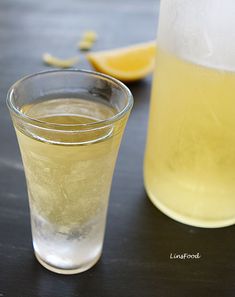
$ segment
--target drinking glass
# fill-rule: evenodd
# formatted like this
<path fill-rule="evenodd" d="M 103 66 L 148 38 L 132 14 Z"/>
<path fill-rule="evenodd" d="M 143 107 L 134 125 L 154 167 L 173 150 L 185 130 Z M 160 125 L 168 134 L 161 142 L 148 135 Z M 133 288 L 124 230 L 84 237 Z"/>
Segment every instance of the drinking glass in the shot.
<path fill-rule="evenodd" d="M 95 72 L 78 70 L 59 70 L 39 73 L 23 78 L 14 84 L 9 91 L 7 101 L 18 139 L 26 177 L 30 208 L 33 245 L 36 257 L 43 266 L 52 271 L 64 274 L 73 274 L 87 270 L 97 262 L 101 255 L 104 235 L 107 208 L 112 178 L 119 147 L 126 123 L 133 104 L 133 98 L 128 88 L 116 79 Z"/>

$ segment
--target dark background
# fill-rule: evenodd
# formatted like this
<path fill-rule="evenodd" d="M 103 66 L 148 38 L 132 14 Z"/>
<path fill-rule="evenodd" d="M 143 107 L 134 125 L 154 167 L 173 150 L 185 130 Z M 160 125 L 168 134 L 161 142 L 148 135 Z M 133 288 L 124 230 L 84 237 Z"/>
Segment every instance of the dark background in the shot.
<path fill-rule="evenodd" d="M 151 40 L 155 38 L 159 8 L 159 0 L 39 0 L 0 0 L 0 296 L 9 297 L 144 297 L 180 297 L 235 296 L 235 252 L 234 227 L 218 229 L 201 229 L 188 226 L 175 222 L 158 211 L 147 198 L 143 185 L 142 174 L 142 166 L 145 142 L 151 81 L 151 76 L 140 82 L 129 85 L 135 99 L 135 103 L 122 144 L 113 183 L 103 255 L 99 263 L 92 269 L 82 274 L 71 276 L 63 276 L 51 273 L 39 265 L 33 256 L 31 240 L 29 217 L 24 175 L 15 135 L 5 103 L 6 92 L 10 85 L 22 76 L 48 68 L 41 63 L 41 56 L 45 51 L 64 58 L 76 55 L 76 44 L 84 30 L 91 29 L 97 31 L 99 38 L 94 50 L 113 48 Z M 170 260 L 170 253 L 201 253 L 201 258 L 197 260 Z M 77 68 L 91 68 L 83 57 Z"/>

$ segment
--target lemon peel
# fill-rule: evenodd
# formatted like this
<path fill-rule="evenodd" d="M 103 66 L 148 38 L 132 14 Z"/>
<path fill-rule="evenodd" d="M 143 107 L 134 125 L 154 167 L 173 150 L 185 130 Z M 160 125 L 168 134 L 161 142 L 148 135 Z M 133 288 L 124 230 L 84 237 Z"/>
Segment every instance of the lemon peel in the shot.
<path fill-rule="evenodd" d="M 82 36 L 82 39 L 78 42 L 77 47 L 78 48 L 82 51 L 86 51 L 90 50 L 93 46 L 98 37 L 97 33 L 95 31 L 89 30 L 90 31 L 85 31 Z"/>
<path fill-rule="evenodd" d="M 91 30 L 89 31 L 85 31 L 83 34 L 83 35 L 82 39 L 86 41 L 91 41 L 89 42 L 93 43 L 97 40 L 98 36 L 96 32 Z"/>
<path fill-rule="evenodd" d="M 61 68 L 69 68 L 75 65 L 79 60 L 79 58 L 78 57 L 74 57 L 66 59 L 61 59 L 54 56 L 48 53 L 44 53 L 42 58 L 44 63 L 51 66 Z"/>
<path fill-rule="evenodd" d="M 82 51 L 87 51 L 91 49 L 93 45 L 93 42 L 88 41 L 84 40 L 81 40 L 78 44 L 79 49 Z"/>

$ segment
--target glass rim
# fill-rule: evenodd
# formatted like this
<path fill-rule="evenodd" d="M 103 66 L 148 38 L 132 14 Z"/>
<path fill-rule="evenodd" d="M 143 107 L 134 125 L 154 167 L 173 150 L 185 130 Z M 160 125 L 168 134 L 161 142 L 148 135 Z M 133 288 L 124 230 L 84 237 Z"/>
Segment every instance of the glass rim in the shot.
<path fill-rule="evenodd" d="M 105 74 L 98 72 L 90 70 L 80 69 L 57 69 L 53 70 L 49 70 L 37 72 L 23 77 L 15 82 L 9 89 L 7 93 L 6 103 L 10 111 L 11 111 L 17 116 L 23 120 L 30 122 L 36 126 L 44 126 L 57 128 L 57 129 L 65 127 L 69 128 L 70 127 L 79 127 L 83 128 L 87 127 L 94 128 L 98 126 L 103 126 L 111 124 L 118 121 L 120 119 L 129 111 L 130 111 L 133 106 L 134 101 L 132 93 L 126 85 L 117 79 Z M 29 116 L 25 114 L 15 107 L 12 101 L 12 96 L 15 88 L 20 84 L 25 81 L 34 77 L 52 73 L 76 73 L 85 74 L 98 77 L 101 79 L 105 79 L 112 82 L 118 86 L 122 90 L 124 95 L 126 95 L 127 100 L 127 104 L 125 104 L 124 108 L 112 116 L 105 119 L 89 123 L 71 124 L 52 123 L 40 120 Z"/>

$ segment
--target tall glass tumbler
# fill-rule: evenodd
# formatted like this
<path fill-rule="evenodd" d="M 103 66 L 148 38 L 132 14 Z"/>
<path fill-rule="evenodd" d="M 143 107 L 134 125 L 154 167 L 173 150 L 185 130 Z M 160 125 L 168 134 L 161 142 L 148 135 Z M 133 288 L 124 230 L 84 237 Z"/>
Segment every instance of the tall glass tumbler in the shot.
<path fill-rule="evenodd" d="M 30 208 L 33 245 L 36 257 L 41 264 L 48 269 L 58 273 L 71 274 L 82 272 L 93 266 L 99 260 L 102 250 L 108 201 L 113 173 L 121 139 L 130 112 L 133 104 L 133 98 L 127 87 L 120 82 L 108 76 L 89 71 L 71 70 L 61 70 L 38 73 L 24 78 L 15 83 L 8 92 L 7 102 L 17 135 L 23 161 L 27 184 Z"/>

